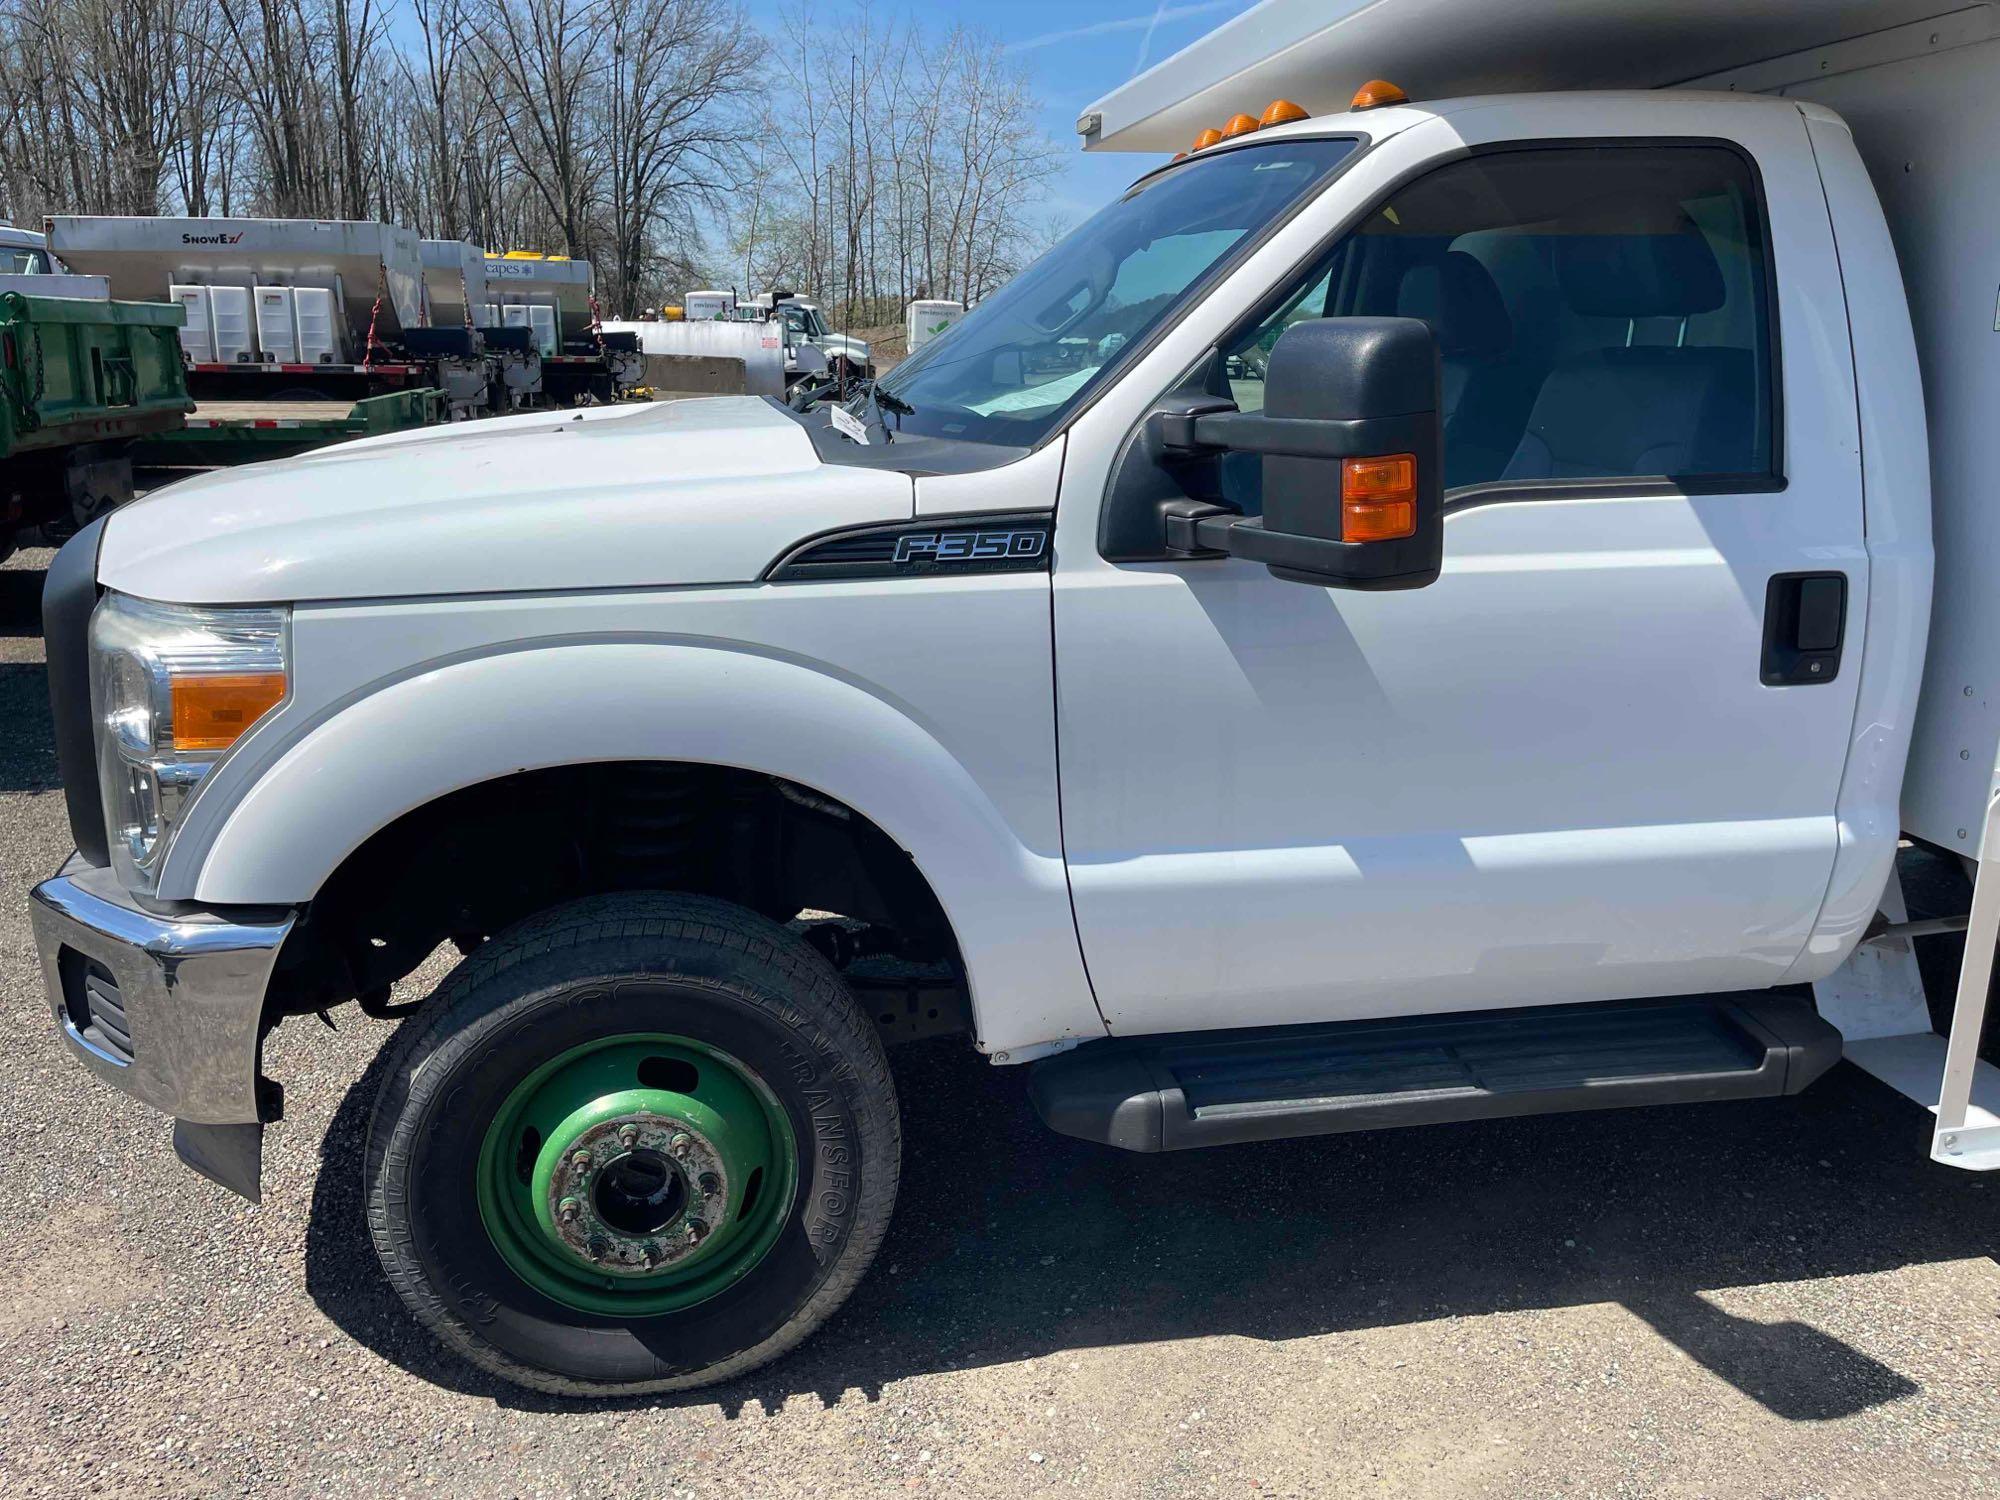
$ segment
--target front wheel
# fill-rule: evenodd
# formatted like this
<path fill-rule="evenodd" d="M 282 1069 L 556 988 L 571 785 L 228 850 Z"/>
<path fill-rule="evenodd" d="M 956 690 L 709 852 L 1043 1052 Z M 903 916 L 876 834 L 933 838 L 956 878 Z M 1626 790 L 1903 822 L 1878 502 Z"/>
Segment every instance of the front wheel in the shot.
<path fill-rule="evenodd" d="M 743 910 L 705 897 L 629 894 L 576 901 L 501 933 L 461 964 L 397 1039 L 369 1130 L 365 1183 L 371 1232 L 390 1281 L 425 1326 L 475 1363 L 520 1385 L 571 1395 L 623 1395 L 689 1388 L 743 1373 L 785 1352 L 827 1319 L 862 1277 L 888 1225 L 899 1173 L 901 1127 L 881 1041 L 835 972 L 801 939 Z"/>

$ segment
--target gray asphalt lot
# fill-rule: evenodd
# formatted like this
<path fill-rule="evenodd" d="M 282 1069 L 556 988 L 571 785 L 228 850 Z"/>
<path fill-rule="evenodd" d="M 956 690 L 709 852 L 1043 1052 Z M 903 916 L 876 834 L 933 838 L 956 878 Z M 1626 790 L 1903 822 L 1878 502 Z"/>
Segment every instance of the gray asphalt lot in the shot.
<path fill-rule="evenodd" d="M 905 1494 L 1990 1497 L 2000 1492 L 2000 1183 L 1927 1164 L 1923 1112 L 1845 1065 L 1798 1100 L 1501 1122 L 1149 1158 L 1114 1153 L 1045 1133 L 1012 1074 L 942 1042 L 898 1054 L 908 1149 L 898 1216 L 873 1275 L 835 1320 L 795 1356 L 730 1386 L 666 1400 L 605 1406 L 527 1397 L 446 1356 L 408 1322 L 376 1267 L 360 1216 L 359 1155 L 377 1051 L 392 1028 L 343 1009 L 337 1031 L 289 1022 L 269 1048 L 289 1116 L 270 1133 L 264 1206 L 252 1208 L 177 1166 L 165 1123 L 88 1080 L 61 1052 L 42 1001 L 23 900 L 69 850 L 50 742 L 36 604 L 46 552 L 0 566 L 0 1243 L 0 1496 L 157 1495 L 753 1496 Z M 442 976 L 441 959 L 402 988 L 409 999 Z"/>

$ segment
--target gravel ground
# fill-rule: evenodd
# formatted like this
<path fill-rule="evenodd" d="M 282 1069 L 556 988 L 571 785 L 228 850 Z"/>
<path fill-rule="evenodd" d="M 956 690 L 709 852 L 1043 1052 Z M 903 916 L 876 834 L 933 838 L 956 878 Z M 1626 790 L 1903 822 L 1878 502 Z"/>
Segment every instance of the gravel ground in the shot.
<path fill-rule="evenodd" d="M 272 1041 L 268 1067 L 285 1083 L 289 1117 L 269 1134 L 265 1205 L 253 1209 L 177 1166 L 166 1123 L 91 1082 L 61 1052 L 41 1000 L 23 897 L 69 850 L 49 739 L 35 602 L 47 553 L 24 553 L 0 570 L 0 1015 L 12 1034 L 0 1067 L 0 1496 L 313 1494 L 502 1496 L 1019 1495 L 1995 1496 L 2000 1486 L 2000 1183 L 1926 1164 L 1923 1113 L 1846 1066 L 1797 1100 L 1433 1128 L 1157 1158 L 1121 1155 L 1045 1133 L 1030 1115 L 1017 1074 L 986 1066 L 960 1045 L 925 1044 L 898 1055 L 909 1142 L 903 1196 L 882 1259 L 848 1307 L 800 1353 L 741 1382 L 685 1397 L 612 1406 L 556 1402 L 503 1388 L 441 1352 L 409 1323 L 376 1268 L 360 1217 L 357 1167 L 375 1056 L 391 1027 L 343 1010 L 337 1031 L 291 1022 Z M 444 972 L 439 960 L 403 988 L 414 995 Z"/>

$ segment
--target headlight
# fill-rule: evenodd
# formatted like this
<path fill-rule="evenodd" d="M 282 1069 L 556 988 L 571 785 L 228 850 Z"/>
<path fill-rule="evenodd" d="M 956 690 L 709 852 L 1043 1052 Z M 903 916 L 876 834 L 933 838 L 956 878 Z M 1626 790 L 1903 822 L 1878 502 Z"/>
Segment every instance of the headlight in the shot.
<path fill-rule="evenodd" d="M 288 691 L 286 610 L 279 608 L 206 609 L 164 605 L 109 592 L 94 610 L 90 630 L 90 675 L 98 772 L 114 870 L 129 890 L 155 890 L 160 864 L 204 775 L 253 724 L 284 700 Z"/>

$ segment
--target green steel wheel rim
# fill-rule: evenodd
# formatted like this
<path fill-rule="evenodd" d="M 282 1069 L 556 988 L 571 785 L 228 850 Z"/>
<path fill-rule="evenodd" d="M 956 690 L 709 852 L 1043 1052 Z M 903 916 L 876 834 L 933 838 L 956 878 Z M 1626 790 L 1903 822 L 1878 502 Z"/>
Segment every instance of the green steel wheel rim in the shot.
<path fill-rule="evenodd" d="M 543 1295 L 579 1311 L 616 1316 L 651 1316 L 684 1309 L 712 1297 L 750 1272 L 774 1245 L 792 1207 L 797 1177 L 795 1135 L 783 1105 L 755 1073 L 727 1054 L 688 1037 L 651 1033 L 614 1035 L 572 1048 L 534 1070 L 514 1088 L 487 1127 L 476 1171 L 479 1217 L 495 1249 L 518 1277 Z"/>

